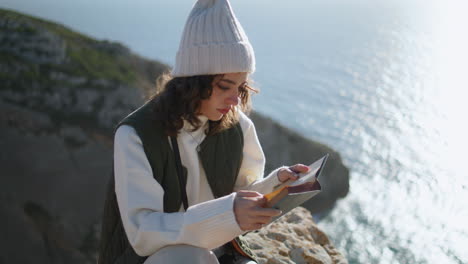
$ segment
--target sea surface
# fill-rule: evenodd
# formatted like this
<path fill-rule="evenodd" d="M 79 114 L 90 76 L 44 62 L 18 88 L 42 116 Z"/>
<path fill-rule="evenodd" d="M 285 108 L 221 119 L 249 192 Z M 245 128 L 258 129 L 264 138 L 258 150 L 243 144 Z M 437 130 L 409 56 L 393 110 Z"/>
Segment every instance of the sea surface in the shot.
<path fill-rule="evenodd" d="M 254 108 L 309 138 L 326 143 L 340 152 L 345 163 L 351 170 L 350 194 L 338 203 L 335 209 L 319 223 L 351 263 L 432 263 L 455 264 L 468 263 L 468 160 L 467 156 L 468 146 L 468 29 L 467 2 L 463 0 L 433 1 L 405 0 L 291 0 L 287 1 L 245 0 L 230 0 L 255 49 L 257 61 L 257 71 L 253 77 L 262 92 L 254 98 Z M 1 0 L 0 5 L 62 23 L 79 31 L 97 38 L 122 42 L 141 55 L 173 64 L 183 26 L 193 1 L 121 0 L 44 0 L 40 1 L 12 0 Z"/>

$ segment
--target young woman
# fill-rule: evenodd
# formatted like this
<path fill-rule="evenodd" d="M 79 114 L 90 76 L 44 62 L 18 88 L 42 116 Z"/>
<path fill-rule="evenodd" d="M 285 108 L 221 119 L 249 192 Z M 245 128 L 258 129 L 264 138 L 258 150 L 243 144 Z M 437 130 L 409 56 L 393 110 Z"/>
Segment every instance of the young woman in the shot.
<path fill-rule="evenodd" d="M 234 254 L 230 241 L 247 231 L 259 229 L 270 222 L 272 217 L 281 214 L 278 210 L 263 207 L 265 200 L 262 194 L 268 193 L 277 185 L 287 180 L 296 178 L 296 172 L 306 172 L 308 167 L 300 164 L 290 167 L 281 167 L 263 178 L 265 159 L 252 122 L 246 115 L 250 109 L 250 92 L 255 90 L 249 86 L 249 75 L 256 69 L 253 50 L 240 24 L 236 18 L 227 0 L 199 0 L 194 6 L 185 26 L 175 65 L 168 81 L 162 84 L 162 91 L 126 118 L 117 126 L 114 139 L 114 175 L 106 204 L 99 263 L 218 263 L 218 257 L 222 263 L 256 263 L 250 258 Z"/>

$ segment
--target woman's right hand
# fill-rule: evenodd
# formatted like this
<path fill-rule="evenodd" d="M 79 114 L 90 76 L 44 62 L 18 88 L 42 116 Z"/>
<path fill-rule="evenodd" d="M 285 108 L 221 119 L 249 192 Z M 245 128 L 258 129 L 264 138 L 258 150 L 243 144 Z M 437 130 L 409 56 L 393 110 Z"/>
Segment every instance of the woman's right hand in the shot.
<path fill-rule="evenodd" d="M 268 208 L 263 207 L 266 202 L 266 200 L 263 195 L 257 192 L 253 191 L 238 191 L 235 198 L 234 203 L 234 211 L 237 222 L 242 230 L 245 231 L 256 230 L 261 228 L 265 225 L 271 222 L 272 217 L 280 215 L 281 211 L 276 209 Z"/>

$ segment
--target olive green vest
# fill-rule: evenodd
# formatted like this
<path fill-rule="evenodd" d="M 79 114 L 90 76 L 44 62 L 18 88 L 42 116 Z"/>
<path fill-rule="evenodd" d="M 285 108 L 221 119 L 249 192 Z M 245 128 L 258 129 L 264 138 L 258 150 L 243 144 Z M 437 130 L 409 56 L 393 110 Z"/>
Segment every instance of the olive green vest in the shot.
<path fill-rule="evenodd" d="M 154 111 L 154 102 L 150 101 L 126 117 L 117 125 L 116 129 L 122 125 L 128 125 L 133 127 L 140 138 L 146 155 L 151 166 L 154 177 L 164 190 L 164 212 L 178 212 L 182 204 L 180 185 L 176 170 L 174 155 L 166 134 L 161 124 L 156 118 Z M 241 127 L 239 123 L 232 127 L 214 135 L 206 136 L 204 140 L 200 145 L 199 157 L 205 171 L 208 182 L 215 198 L 221 197 L 232 193 L 242 163 L 244 141 Z M 139 257 L 130 245 L 123 227 L 117 203 L 114 186 L 114 176 L 112 172 L 108 186 L 102 224 L 100 250 L 98 264 L 111 264 L 120 263 L 124 264 L 143 263 L 147 257 Z M 184 178 L 186 183 L 187 170 L 184 166 Z"/>

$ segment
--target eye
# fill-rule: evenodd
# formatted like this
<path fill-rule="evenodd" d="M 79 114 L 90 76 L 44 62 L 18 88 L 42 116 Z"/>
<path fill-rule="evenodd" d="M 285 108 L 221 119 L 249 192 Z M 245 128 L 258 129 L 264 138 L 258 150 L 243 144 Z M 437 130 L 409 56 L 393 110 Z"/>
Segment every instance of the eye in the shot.
<path fill-rule="evenodd" d="M 221 90 L 226 91 L 230 89 L 229 87 L 221 86 L 222 85 L 217 85 Z"/>

